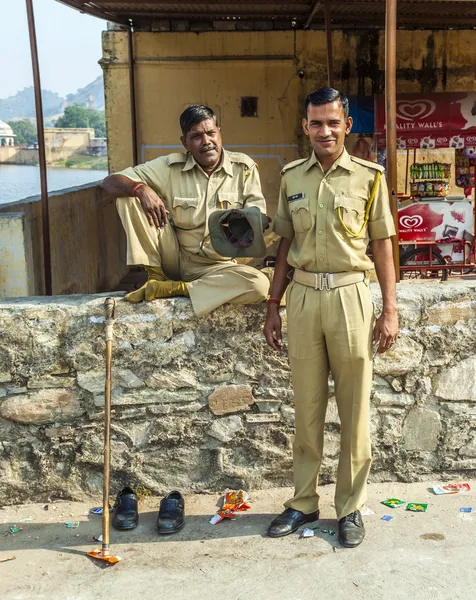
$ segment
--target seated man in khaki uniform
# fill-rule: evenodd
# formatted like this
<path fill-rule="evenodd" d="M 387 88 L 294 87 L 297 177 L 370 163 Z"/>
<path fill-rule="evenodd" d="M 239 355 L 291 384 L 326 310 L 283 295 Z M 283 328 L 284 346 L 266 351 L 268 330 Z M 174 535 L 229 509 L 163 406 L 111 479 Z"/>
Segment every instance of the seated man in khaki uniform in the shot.
<path fill-rule="evenodd" d="M 175 296 L 189 296 L 197 316 L 203 316 L 226 302 L 241 304 L 262 302 L 268 295 L 269 279 L 254 268 L 239 264 L 216 253 L 209 242 L 208 217 L 214 210 L 257 206 L 264 215 L 266 208 L 256 164 L 246 154 L 229 152 L 222 147 L 222 138 L 215 113 L 208 106 L 192 105 L 180 115 L 181 140 L 187 152 L 171 154 L 106 177 L 100 187 L 117 198 L 117 208 L 127 236 L 127 265 L 144 265 L 148 273 L 148 281 L 143 287 L 126 295 L 126 301 L 133 302 Z"/>

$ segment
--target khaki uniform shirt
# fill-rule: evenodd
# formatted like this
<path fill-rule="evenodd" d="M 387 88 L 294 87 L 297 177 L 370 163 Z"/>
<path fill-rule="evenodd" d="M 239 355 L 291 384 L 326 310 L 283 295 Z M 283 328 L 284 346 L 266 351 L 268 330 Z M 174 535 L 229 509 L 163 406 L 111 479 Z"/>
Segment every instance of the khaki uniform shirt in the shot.
<path fill-rule="evenodd" d="M 312 272 L 346 272 L 354 270 L 363 271 L 373 269 L 373 263 L 366 253 L 369 239 L 384 239 L 396 234 L 391 213 L 383 166 L 350 156 L 345 149 L 342 154 L 325 174 L 314 152 L 309 158 L 292 162 L 284 167 L 277 213 L 274 223 L 274 231 L 280 236 L 293 240 L 288 255 L 288 262 L 290 266 Z M 360 230 L 364 222 L 366 206 L 378 170 L 382 173 L 378 189 L 370 213 L 368 224 L 358 237 L 352 237 L 345 231 L 338 217 L 339 206 L 342 219 L 347 228 L 356 233 Z"/>
<path fill-rule="evenodd" d="M 220 165 L 209 177 L 202 169 L 190 153 L 176 153 L 158 158 L 133 168 L 128 168 L 118 173 L 138 182 L 144 182 L 153 189 L 164 202 L 176 232 L 179 243 L 187 251 L 194 254 L 204 255 L 200 248 L 204 244 L 206 256 L 215 259 L 220 259 L 209 242 L 208 219 L 210 213 L 220 209 L 238 208 L 256 206 L 265 214 L 266 206 L 261 187 L 257 166 L 251 158 L 242 153 L 230 152 L 223 149 L 223 157 Z"/>

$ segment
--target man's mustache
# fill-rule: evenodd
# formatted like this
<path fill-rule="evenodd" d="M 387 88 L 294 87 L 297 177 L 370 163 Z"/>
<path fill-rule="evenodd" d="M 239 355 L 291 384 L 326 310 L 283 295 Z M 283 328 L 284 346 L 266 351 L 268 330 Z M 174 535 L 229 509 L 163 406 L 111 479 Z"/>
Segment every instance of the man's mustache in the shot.
<path fill-rule="evenodd" d="M 204 153 L 212 150 L 216 150 L 217 151 L 218 149 L 216 145 L 211 145 L 209 146 L 204 146 L 201 148 L 200 149 L 200 153 Z"/>

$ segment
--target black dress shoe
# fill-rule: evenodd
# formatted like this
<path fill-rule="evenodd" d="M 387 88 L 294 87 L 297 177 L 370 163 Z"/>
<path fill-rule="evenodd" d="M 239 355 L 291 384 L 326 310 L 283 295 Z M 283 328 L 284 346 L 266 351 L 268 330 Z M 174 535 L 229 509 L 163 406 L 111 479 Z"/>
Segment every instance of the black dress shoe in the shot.
<path fill-rule="evenodd" d="M 309 514 L 305 514 L 300 511 L 295 510 L 291 508 L 287 508 L 286 510 L 273 520 L 268 530 L 268 536 L 273 537 L 279 537 L 287 535 L 297 530 L 302 525 L 306 523 L 318 520 L 319 516 L 319 510 Z"/>
<path fill-rule="evenodd" d="M 339 520 L 339 534 L 338 538 L 340 543 L 347 548 L 355 548 L 362 542 L 365 536 L 365 530 L 360 511 L 354 511 L 354 512 L 344 517 Z"/>
<path fill-rule="evenodd" d="M 129 530 L 137 527 L 139 520 L 138 505 L 137 496 L 131 488 L 127 486 L 117 495 L 116 501 L 113 509 L 112 524 L 115 529 L 120 530 Z"/>
<path fill-rule="evenodd" d="M 161 500 L 157 524 L 159 534 L 171 534 L 180 530 L 184 525 L 184 497 L 177 491 L 173 491 Z"/>

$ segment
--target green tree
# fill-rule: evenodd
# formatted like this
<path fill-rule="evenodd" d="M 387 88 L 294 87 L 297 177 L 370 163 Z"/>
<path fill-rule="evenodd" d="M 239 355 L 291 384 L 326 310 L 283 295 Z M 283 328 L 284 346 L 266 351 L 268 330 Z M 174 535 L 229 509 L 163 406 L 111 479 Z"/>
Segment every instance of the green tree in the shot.
<path fill-rule="evenodd" d="M 8 123 L 16 136 L 15 141 L 15 145 L 26 144 L 36 144 L 38 136 L 36 126 L 31 121 L 26 119 L 15 121 L 9 121 Z"/>
<path fill-rule="evenodd" d="M 66 107 L 63 115 L 55 122 L 55 127 L 60 128 L 93 128 L 95 132 L 95 137 L 106 137 L 106 131 L 104 111 L 100 111 L 93 109 L 86 108 L 79 104 L 74 104 L 74 105 Z"/>

